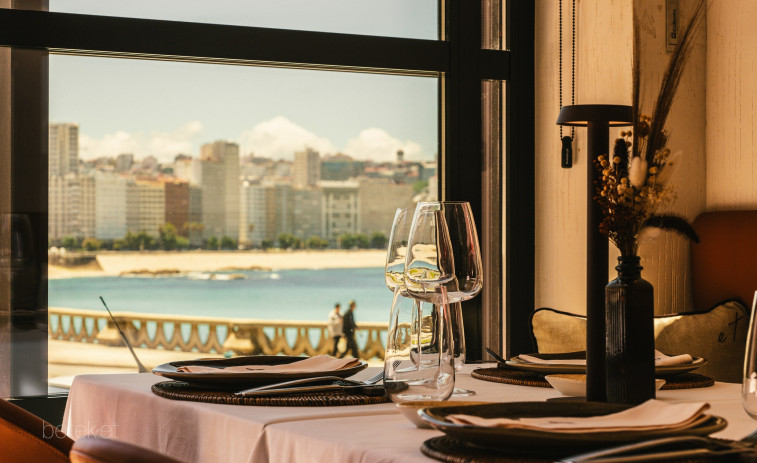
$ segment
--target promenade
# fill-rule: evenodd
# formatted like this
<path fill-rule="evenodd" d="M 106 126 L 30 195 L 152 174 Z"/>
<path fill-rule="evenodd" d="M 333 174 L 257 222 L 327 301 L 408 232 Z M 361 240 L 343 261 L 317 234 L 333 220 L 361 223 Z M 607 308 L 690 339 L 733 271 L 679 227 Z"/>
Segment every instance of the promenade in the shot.
<path fill-rule="evenodd" d="M 53 340 L 48 340 L 48 376 L 51 386 L 67 389 L 76 375 L 91 374 L 134 373 L 138 371 L 137 365 L 126 347 L 114 347 L 88 343 Z M 199 358 L 221 358 L 220 354 L 204 354 L 193 352 L 170 351 L 159 349 L 153 349 L 135 348 L 134 351 L 144 366 L 150 369 L 158 365 L 172 361 L 191 360 Z M 366 360 L 369 366 L 383 366 L 383 360 L 375 358 Z"/>

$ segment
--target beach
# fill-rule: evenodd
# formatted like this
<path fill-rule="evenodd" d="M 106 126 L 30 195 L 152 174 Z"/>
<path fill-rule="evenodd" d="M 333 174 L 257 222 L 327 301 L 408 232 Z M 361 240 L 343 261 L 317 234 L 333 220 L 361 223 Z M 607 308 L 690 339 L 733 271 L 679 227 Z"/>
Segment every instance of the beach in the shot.
<path fill-rule="evenodd" d="M 306 250 L 301 251 L 291 250 L 286 251 L 270 250 L 268 251 L 111 251 L 98 253 L 95 261 L 79 266 L 48 266 L 48 279 L 96 276 L 116 276 L 133 272 L 205 272 L 256 269 L 268 269 L 275 270 L 384 267 L 386 250 Z"/>

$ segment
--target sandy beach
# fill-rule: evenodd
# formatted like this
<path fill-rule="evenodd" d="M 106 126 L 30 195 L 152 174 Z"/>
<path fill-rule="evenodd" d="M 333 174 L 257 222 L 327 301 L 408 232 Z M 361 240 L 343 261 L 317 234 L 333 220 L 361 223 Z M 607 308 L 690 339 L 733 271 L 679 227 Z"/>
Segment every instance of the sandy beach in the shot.
<path fill-rule="evenodd" d="M 95 262 L 80 266 L 61 267 L 52 265 L 48 266 L 48 278 L 63 278 L 97 276 L 116 276 L 127 273 L 148 271 L 153 272 L 199 272 L 254 269 L 271 269 L 275 270 L 292 269 L 360 268 L 371 267 L 383 267 L 386 254 L 386 250 L 323 250 L 321 251 L 181 251 L 177 252 L 159 251 L 127 252 L 104 252 L 97 255 Z"/>

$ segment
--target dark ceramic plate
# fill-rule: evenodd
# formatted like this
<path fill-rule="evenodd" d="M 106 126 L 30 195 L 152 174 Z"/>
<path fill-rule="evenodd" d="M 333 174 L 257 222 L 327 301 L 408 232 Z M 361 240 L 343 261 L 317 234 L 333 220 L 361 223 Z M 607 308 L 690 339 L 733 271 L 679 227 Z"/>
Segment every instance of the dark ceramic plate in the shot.
<path fill-rule="evenodd" d="M 560 364 L 538 364 L 523 360 L 516 356 L 507 361 L 507 366 L 515 369 L 548 375 L 549 374 L 586 374 L 586 369 L 585 365 Z M 680 365 L 658 366 L 655 367 L 655 377 L 665 379 L 681 374 L 686 373 L 701 367 L 709 363 L 705 358 L 693 358 L 692 362 Z M 585 358 L 585 352 L 574 352 L 565 354 L 527 354 L 529 355 L 545 359 L 545 360 L 552 359 L 556 360 L 563 359 L 576 359 Z"/>
<path fill-rule="evenodd" d="M 224 359 L 203 359 L 171 362 L 157 366 L 151 370 L 154 374 L 199 386 L 212 387 L 238 388 L 259 386 L 286 381 L 306 378 L 328 376 L 349 377 L 367 368 L 368 364 L 362 361 L 355 367 L 338 370 L 331 370 L 303 373 L 260 372 L 238 373 L 190 373 L 177 371 L 178 367 L 189 365 L 197 365 L 215 367 L 222 367 L 246 365 L 277 365 L 290 363 L 304 359 L 304 357 L 288 356 L 246 356 Z"/>
<path fill-rule="evenodd" d="M 728 425 L 722 417 L 706 415 L 689 427 L 681 428 L 614 432 L 578 433 L 565 433 L 524 429 L 512 429 L 456 424 L 448 420 L 447 416 L 453 414 L 465 414 L 488 418 L 503 417 L 510 418 L 564 416 L 577 417 L 599 416 L 617 412 L 627 409 L 628 405 L 593 402 L 515 402 L 491 404 L 455 406 L 451 407 L 437 406 L 420 409 L 419 414 L 422 419 L 451 437 L 485 447 L 516 454 L 563 455 L 573 452 L 595 449 L 650 439 L 683 435 L 692 435 L 705 436 L 723 429 Z"/>

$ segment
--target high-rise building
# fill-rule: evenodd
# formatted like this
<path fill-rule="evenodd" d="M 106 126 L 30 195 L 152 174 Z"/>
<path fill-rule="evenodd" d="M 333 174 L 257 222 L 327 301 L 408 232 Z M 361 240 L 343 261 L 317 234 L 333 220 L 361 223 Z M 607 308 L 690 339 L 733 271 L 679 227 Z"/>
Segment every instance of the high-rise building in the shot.
<path fill-rule="evenodd" d="M 190 184 L 189 189 L 189 215 L 188 236 L 190 244 L 194 246 L 198 246 L 202 244 L 204 225 L 202 222 L 202 188 L 199 186 Z"/>
<path fill-rule="evenodd" d="M 320 157 L 318 152 L 310 148 L 307 148 L 303 151 L 295 152 L 293 169 L 294 185 L 296 187 L 315 186 L 320 179 Z"/>
<path fill-rule="evenodd" d="M 240 208 L 239 204 L 240 196 L 239 190 L 240 182 L 240 161 L 238 144 L 225 141 L 216 141 L 201 146 L 201 162 L 217 162 L 221 164 L 223 207 L 222 205 L 223 223 L 220 230 L 220 235 L 227 236 L 239 240 L 239 222 Z M 203 173 L 202 186 L 206 185 L 205 171 Z M 209 235 L 207 229 L 205 236 L 218 235 L 215 231 Z M 203 201 L 203 209 L 205 212 L 205 201 Z"/>
<path fill-rule="evenodd" d="M 96 238 L 96 180 L 94 174 L 82 175 L 78 176 L 79 184 L 79 192 L 80 196 L 79 207 L 79 236 L 86 238 Z"/>
<path fill-rule="evenodd" d="M 97 173 L 95 180 L 95 220 L 96 238 L 102 240 L 113 240 L 123 238 L 127 231 L 127 189 L 129 184 L 134 183 L 131 178 L 123 176 L 105 173 Z"/>
<path fill-rule="evenodd" d="M 62 176 L 71 173 L 78 174 L 78 160 L 79 156 L 78 143 L 79 129 L 78 124 L 68 123 L 49 123 L 49 140 L 48 153 L 49 157 L 48 174 L 50 177 L 55 176 Z"/>
<path fill-rule="evenodd" d="M 262 184 L 259 182 L 245 182 L 243 188 L 246 197 L 245 202 L 245 212 L 247 231 L 247 241 L 250 246 L 260 247 L 265 240 L 270 240 L 272 243 L 275 239 L 275 217 L 273 212 L 275 208 L 275 189 L 269 184 Z"/>
<path fill-rule="evenodd" d="M 410 208 L 411 214 L 415 207 L 414 196 L 414 190 L 411 184 L 396 183 L 388 179 L 378 180 L 362 180 L 359 186 L 359 221 L 358 228 L 359 232 L 369 235 L 380 231 L 389 237 L 392 222 L 397 208 Z"/>
<path fill-rule="evenodd" d="M 50 239 L 61 239 L 68 236 L 82 237 L 79 225 L 80 205 L 81 198 L 78 177 L 73 171 L 65 175 L 57 175 L 49 177 L 48 188 L 48 234 Z"/>
<path fill-rule="evenodd" d="M 321 215 L 322 237 L 329 240 L 332 246 L 338 245 L 340 236 L 344 234 L 355 234 L 358 230 L 358 224 L 360 219 L 359 208 L 359 183 L 354 181 L 323 181 L 319 184 L 322 191 Z"/>
<path fill-rule="evenodd" d="M 165 190 L 162 182 L 147 180 L 138 180 L 127 186 L 127 202 L 126 215 L 127 229 L 135 234 L 143 231 L 154 237 L 158 237 L 160 228 L 165 222 Z"/>
<path fill-rule="evenodd" d="M 202 236 L 206 239 L 213 237 L 220 239 L 225 235 L 226 217 L 226 189 L 224 184 L 225 176 L 224 164 L 220 161 L 214 160 L 199 160 L 200 172 L 200 182 L 202 193 L 202 199 L 201 203 L 203 231 Z"/>
<path fill-rule="evenodd" d="M 165 194 L 165 223 L 169 223 L 174 226 L 177 234 L 185 237 L 189 237 L 190 198 L 189 183 L 184 181 L 164 180 Z"/>
<path fill-rule="evenodd" d="M 321 218 L 322 191 L 317 188 L 302 188 L 294 190 L 294 201 L 293 205 L 294 225 L 293 234 L 298 238 L 303 241 L 314 236 L 321 237 L 322 229 Z"/>

